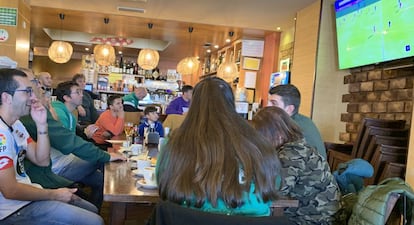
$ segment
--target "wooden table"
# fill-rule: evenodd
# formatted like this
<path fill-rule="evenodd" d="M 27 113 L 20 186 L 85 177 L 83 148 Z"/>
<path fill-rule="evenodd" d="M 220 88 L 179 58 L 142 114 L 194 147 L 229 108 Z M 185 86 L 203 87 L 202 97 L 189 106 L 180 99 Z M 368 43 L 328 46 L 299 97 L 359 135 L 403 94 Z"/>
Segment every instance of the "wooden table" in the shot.
<path fill-rule="evenodd" d="M 158 191 L 157 189 L 153 190 L 145 189 L 136 187 L 136 181 L 141 178 L 135 176 L 132 172 L 130 162 L 110 162 L 105 165 L 104 180 L 104 188 L 103 192 L 105 201 L 111 202 L 110 217 L 110 225 L 123 225 L 127 214 L 127 203 L 145 204 L 148 205 L 158 202 L 159 198 Z M 114 151 L 114 149 L 108 149 L 108 151 Z"/>

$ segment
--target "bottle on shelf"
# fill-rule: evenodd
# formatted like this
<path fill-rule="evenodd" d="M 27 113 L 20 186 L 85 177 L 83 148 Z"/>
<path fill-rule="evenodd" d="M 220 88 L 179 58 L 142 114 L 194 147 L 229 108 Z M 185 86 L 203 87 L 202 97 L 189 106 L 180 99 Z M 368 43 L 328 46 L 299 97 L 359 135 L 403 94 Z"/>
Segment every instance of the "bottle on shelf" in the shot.
<path fill-rule="evenodd" d="M 205 70 L 204 74 L 206 74 L 210 73 L 210 56 L 208 56 L 207 58 L 206 56 Z"/>
<path fill-rule="evenodd" d="M 121 56 L 120 54 L 120 59 L 119 63 L 118 68 L 121 68 L 122 69 L 124 65 L 123 58 L 122 54 Z"/>

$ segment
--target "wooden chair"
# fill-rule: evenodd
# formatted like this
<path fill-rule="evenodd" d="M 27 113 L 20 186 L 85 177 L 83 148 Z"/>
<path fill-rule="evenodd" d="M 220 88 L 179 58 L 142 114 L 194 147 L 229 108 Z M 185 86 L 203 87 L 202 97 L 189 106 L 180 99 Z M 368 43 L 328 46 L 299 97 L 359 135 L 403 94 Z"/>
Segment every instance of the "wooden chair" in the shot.
<path fill-rule="evenodd" d="M 134 124 L 139 124 L 142 116 L 143 116 L 143 113 L 141 112 L 125 112 L 125 119 L 124 117 L 125 122 L 132 122 Z"/>
<path fill-rule="evenodd" d="M 388 120 L 372 118 L 364 118 L 360 126 L 356 140 L 352 145 L 348 144 L 341 144 L 325 142 L 325 146 L 327 147 L 327 156 L 329 165 L 331 170 L 335 170 L 339 163 L 345 162 L 357 157 L 358 152 L 366 150 L 366 145 L 370 142 L 369 137 L 373 136 L 367 136 L 364 140 L 365 133 L 367 132 L 367 128 L 372 127 L 386 128 L 403 129 L 405 126 L 405 120 Z"/>
<path fill-rule="evenodd" d="M 275 217 L 271 216 L 259 217 L 253 217 L 237 215 L 229 215 L 210 213 L 184 207 L 170 202 L 160 201 L 156 206 L 154 211 L 148 223 L 146 224 L 153 225 L 174 225 L 178 224 L 185 225 L 195 225 L 193 224 L 202 225 L 218 224 L 237 225 L 247 224 L 252 225 L 289 225 L 294 223 L 290 221 L 284 216 Z"/>
<path fill-rule="evenodd" d="M 366 132 L 364 134 L 359 148 L 356 153 L 356 158 L 362 158 L 366 154 L 365 153 L 372 141 L 373 136 L 378 135 L 382 136 L 395 137 L 401 137 L 408 138 L 409 134 L 409 128 L 401 128 L 403 129 L 397 128 L 391 128 L 375 127 L 371 126 L 366 128 Z"/>
<path fill-rule="evenodd" d="M 406 165 L 401 163 L 387 162 L 386 161 L 384 168 L 379 177 L 378 181 L 381 181 L 387 178 L 395 177 L 399 177 L 403 179 L 405 179 Z"/>
<path fill-rule="evenodd" d="M 373 136 L 370 141 L 370 142 L 365 151 L 361 154 L 360 158 L 362 158 L 365 160 L 370 162 L 374 155 L 377 148 L 377 146 L 382 145 L 390 146 L 407 147 L 408 145 L 408 137 L 397 137 L 387 136 L 377 135 L 373 135 Z"/>
<path fill-rule="evenodd" d="M 368 179 L 364 180 L 367 185 L 375 184 L 379 182 L 380 176 L 382 173 L 384 169 L 386 163 L 389 162 L 405 164 L 406 162 L 408 149 L 405 147 L 392 146 L 384 145 L 380 145 L 378 150 L 376 151 L 375 152 L 371 162 L 374 168 L 374 173 L 372 177 Z"/>

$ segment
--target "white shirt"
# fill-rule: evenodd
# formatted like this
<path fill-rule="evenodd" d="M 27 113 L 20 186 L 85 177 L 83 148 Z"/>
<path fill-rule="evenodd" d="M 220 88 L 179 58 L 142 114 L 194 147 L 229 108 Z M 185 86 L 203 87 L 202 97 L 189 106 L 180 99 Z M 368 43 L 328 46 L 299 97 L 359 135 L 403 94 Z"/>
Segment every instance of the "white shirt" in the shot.
<path fill-rule="evenodd" d="M 28 184 L 41 188 L 39 184 L 33 184 L 28 176 L 25 171 L 24 166 L 24 159 L 26 154 L 26 150 L 29 143 L 33 141 L 32 139 L 23 125 L 20 121 L 17 121 L 12 125 L 13 131 L 10 131 L 9 127 L 2 121 L 0 121 L 0 171 L 7 169 L 13 166 L 14 168 L 17 182 L 21 183 Z M 30 201 L 26 201 L 14 200 L 4 198 L 3 194 L 0 191 L 0 220 L 1 220 L 10 215 L 22 207 L 30 203 Z"/>

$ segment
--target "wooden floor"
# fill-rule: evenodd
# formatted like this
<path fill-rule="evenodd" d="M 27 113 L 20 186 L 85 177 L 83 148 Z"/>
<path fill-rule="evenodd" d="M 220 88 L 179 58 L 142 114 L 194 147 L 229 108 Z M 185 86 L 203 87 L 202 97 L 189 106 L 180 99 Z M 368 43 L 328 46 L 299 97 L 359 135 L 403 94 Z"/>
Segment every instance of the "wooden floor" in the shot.
<path fill-rule="evenodd" d="M 142 205 L 132 204 L 127 206 L 127 219 L 124 224 L 125 225 L 146 225 L 149 217 L 150 217 L 153 210 L 154 205 L 148 206 L 150 205 Z M 104 220 L 105 224 L 106 225 L 110 225 L 110 211 L 111 203 L 107 202 L 103 202 L 103 205 L 102 205 L 100 214 Z"/>

